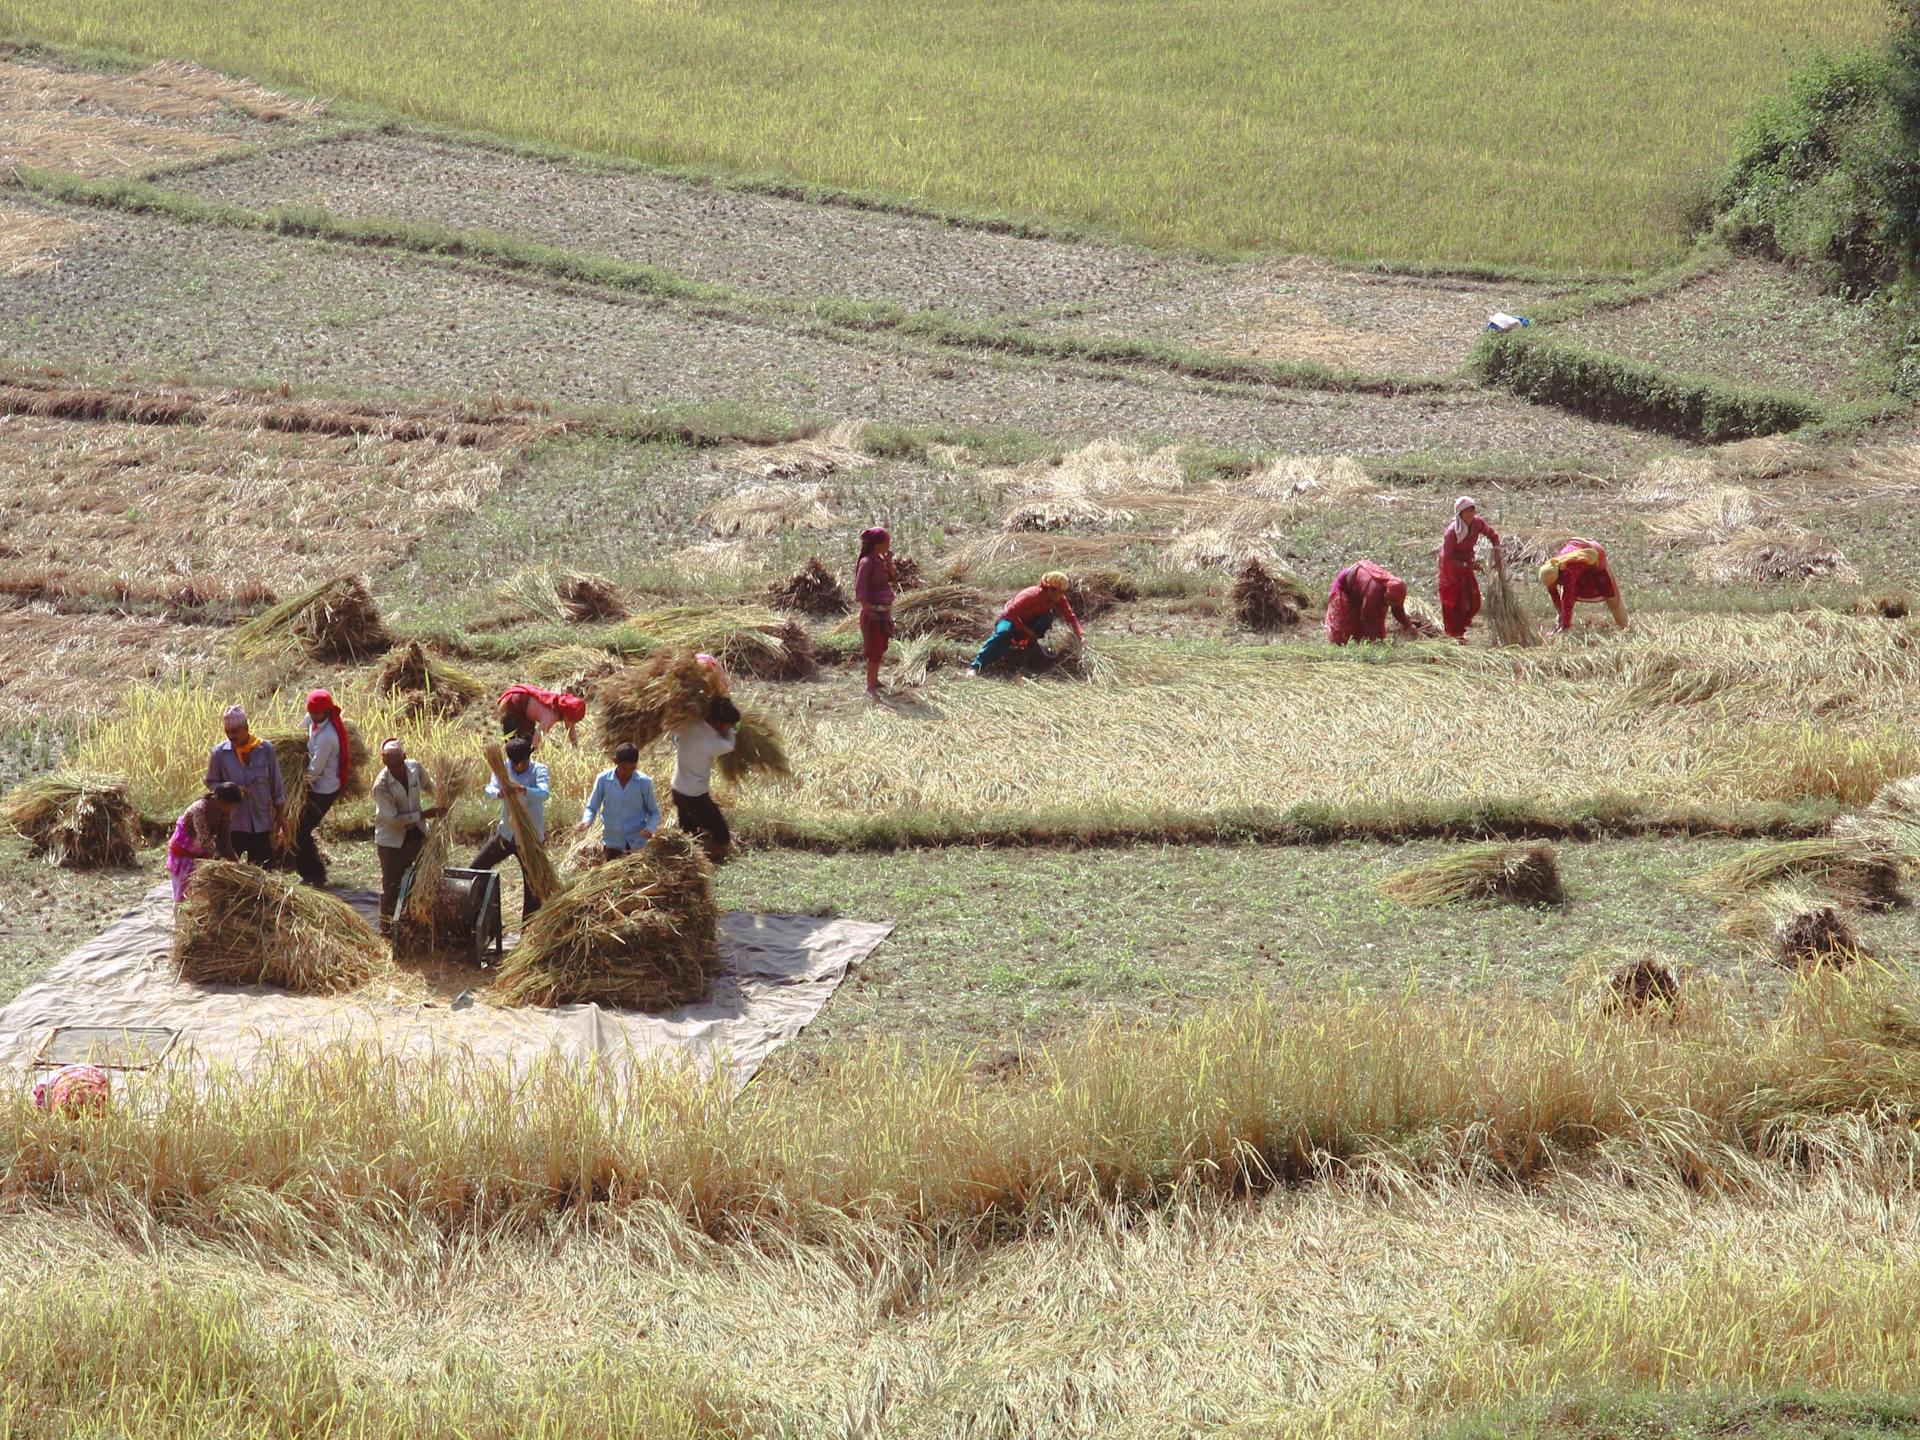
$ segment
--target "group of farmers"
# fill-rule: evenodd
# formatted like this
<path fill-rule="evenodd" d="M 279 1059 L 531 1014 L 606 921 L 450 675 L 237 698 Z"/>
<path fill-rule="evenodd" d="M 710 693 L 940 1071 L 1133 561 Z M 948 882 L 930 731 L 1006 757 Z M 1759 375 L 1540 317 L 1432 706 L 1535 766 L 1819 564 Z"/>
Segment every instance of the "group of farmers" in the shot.
<path fill-rule="evenodd" d="M 307 885 L 325 886 L 328 872 L 315 833 L 349 783 L 352 761 L 344 717 L 328 690 L 309 693 L 304 799 L 288 828 L 286 790 L 275 748 L 252 733 L 245 709 L 235 704 L 223 714 L 224 739 L 211 752 L 204 794 L 178 818 L 169 846 L 167 865 L 177 903 L 199 860 L 240 858 L 269 869 L 283 859 Z M 587 703 L 581 696 L 517 683 L 498 697 L 506 766 L 489 781 L 485 793 L 502 807 L 494 831 L 470 862 L 473 869 L 491 869 L 519 853 L 520 838 L 502 780 L 519 803 L 538 843 L 546 843 L 546 807 L 552 792 L 548 767 L 534 758 L 537 744 L 558 726 L 574 746 Z M 425 840 L 425 822 L 444 814 L 424 765 L 408 757 L 402 740 L 390 736 L 380 744 L 379 771 L 371 783 L 375 847 L 381 874 L 380 922 L 388 930 L 403 882 Z M 732 839 L 725 816 L 710 794 L 714 761 L 733 749 L 740 713 L 729 695 L 725 671 L 712 656 L 698 658 L 717 672 L 717 690 L 705 716 L 673 732 L 676 757 L 670 788 L 678 823 L 718 861 Z M 602 853 L 609 861 L 646 846 L 664 818 L 651 777 L 640 771 L 638 747 L 624 742 L 613 751 L 613 763 L 596 776 L 574 831 L 585 836 L 598 823 Z M 523 917 L 540 908 L 522 868 Z"/>

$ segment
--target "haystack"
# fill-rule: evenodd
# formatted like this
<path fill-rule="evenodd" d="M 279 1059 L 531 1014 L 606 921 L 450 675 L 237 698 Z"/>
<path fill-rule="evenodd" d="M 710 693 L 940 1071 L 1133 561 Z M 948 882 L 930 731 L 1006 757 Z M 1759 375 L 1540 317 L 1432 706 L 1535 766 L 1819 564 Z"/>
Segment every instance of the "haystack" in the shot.
<path fill-rule="evenodd" d="M 1773 915 L 1774 958 L 1783 968 L 1796 969 L 1812 966 L 1846 967 L 1864 956 L 1858 936 L 1842 910 L 1830 904 L 1812 904 Z"/>
<path fill-rule="evenodd" d="M 196 866 L 176 915 L 171 959 L 180 978 L 209 985 L 275 985 L 297 993 L 330 994 L 351 990 L 369 981 L 385 967 L 386 953 L 374 933 L 351 907 L 329 894 L 242 862 L 204 861 Z"/>
<path fill-rule="evenodd" d="M 1517 845 L 1494 843 L 1463 847 L 1431 863 L 1402 870 L 1380 882 L 1381 893 L 1408 904 L 1427 906 L 1468 903 L 1558 904 L 1564 899 L 1554 848 L 1545 844 Z"/>
<path fill-rule="evenodd" d="M 654 650 L 683 650 L 712 654 L 731 670 L 740 670 L 765 680 L 794 681 L 812 678 L 819 670 L 817 648 L 811 635 L 790 617 L 773 611 L 743 606 L 686 606 L 634 616 L 631 625 Z"/>
<path fill-rule="evenodd" d="M 449 716 L 457 714 L 483 695 L 484 688 L 478 679 L 445 659 L 428 651 L 417 641 L 410 641 L 405 645 L 391 650 L 374 677 L 375 689 L 383 694 L 418 695 L 423 698 L 419 707 L 430 714 Z"/>
<path fill-rule="evenodd" d="M 640 851 L 590 870 L 528 920 L 520 940 L 502 964 L 492 994 L 507 1005 L 556 1006 L 585 1002 L 654 1012 L 706 999 L 720 962 L 717 940 L 718 911 L 712 888 L 712 868 L 700 850 L 678 831 L 665 831 Z"/>
<path fill-rule="evenodd" d="M 1164 562 L 1173 568 L 1194 572 L 1214 570 L 1240 571 L 1249 563 L 1278 565 L 1278 556 L 1266 531 L 1250 530 L 1229 522 L 1199 525 L 1179 532 L 1161 544 Z"/>
<path fill-rule="evenodd" d="M 897 597 L 893 609 L 896 634 L 903 639 L 935 634 L 953 640 L 981 639 L 992 626 L 995 610 L 983 591 L 961 584 L 944 584 L 926 587 Z M 854 628 L 850 622 L 843 622 L 843 628 Z"/>
<path fill-rule="evenodd" d="M 897 595 L 922 588 L 926 583 L 923 568 L 918 560 L 911 556 L 897 553 L 893 556 L 894 584 Z"/>
<path fill-rule="evenodd" d="M 1250 559 L 1237 574 L 1229 596 L 1240 624 L 1252 629 L 1265 632 L 1295 626 L 1300 622 L 1301 608 L 1307 597 L 1304 586 L 1292 575 L 1276 576 L 1258 561 Z"/>
<path fill-rule="evenodd" d="M 768 586 L 769 601 L 775 608 L 822 616 L 844 616 L 851 607 L 848 597 L 838 580 L 816 555 L 809 558 L 798 572 L 784 580 L 774 582 Z"/>
<path fill-rule="evenodd" d="M 269 608 L 236 629 L 233 642 L 244 652 L 259 652 L 294 645 L 316 659 L 357 662 L 382 654 L 393 645 L 367 585 L 357 575 L 337 577 Z"/>
<path fill-rule="evenodd" d="M 1485 610 L 1491 643 L 1498 646 L 1533 647 L 1540 645 L 1541 639 L 1533 622 L 1529 619 L 1513 586 L 1504 565 L 1495 565 L 1485 587 Z"/>
<path fill-rule="evenodd" d="M 451 856 L 451 819 L 447 812 L 427 823 L 426 837 L 415 860 L 406 903 L 393 920 L 392 945 L 395 954 L 431 954 L 456 942 L 464 944 L 471 938 L 465 919 L 463 897 L 449 895 L 444 876 Z M 472 787 L 476 778 L 473 765 L 442 755 L 428 767 L 433 805 L 449 811 Z"/>
<path fill-rule="evenodd" d="M 699 663 L 691 649 L 661 650 L 641 662 L 620 668 L 602 682 L 595 703 L 602 746 L 609 754 L 622 743 L 632 743 L 644 749 L 665 734 L 704 718 L 720 690 L 720 681 L 712 669 Z"/>
<path fill-rule="evenodd" d="M 751 775 L 758 774 L 775 779 L 791 779 L 792 769 L 781 735 L 770 718 L 758 712 L 745 712 L 734 728 L 734 749 L 716 758 L 714 765 L 715 773 L 726 783 L 738 785 Z"/>
<path fill-rule="evenodd" d="M 64 868 L 85 869 L 134 865 L 140 838 L 140 818 L 122 782 L 115 777 L 79 772 L 60 772 L 23 783 L 0 800 L 0 818 L 24 838 L 33 852 Z"/>
<path fill-rule="evenodd" d="M 1139 597 L 1138 587 L 1130 577 L 1112 569 L 1071 572 L 1067 592 L 1068 600 L 1076 615 L 1084 621 L 1095 618 L 1109 611 L 1117 604 L 1137 601 Z"/>
<path fill-rule="evenodd" d="M 1731 858 L 1691 882 L 1695 888 L 1728 905 L 1788 882 L 1810 886 L 1840 899 L 1845 903 L 1881 910 L 1901 903 L 1902 865 L 1894 850 L 1871 834 L 1852 832 L 1761 844 Z"/>
<path fill-rule="evenodd" d="M 575 623 L 605 622 L 624 618 L 628 613 L 628 608 L 617 586 L 606 577 L 589 572 L 567 570 L 555 575 L 555 595 L 566 619 Z"/>
<path fill-rule="evenodd" d="M 1615 970 L 1606 981 L 1606 1009 L 1615 1013 L 1641 1013 L 1656 1007 L 1671 1012 L 1678 1000 L 1680 987 L 1679 979 L 1665 963 L 1650 957 L 1642 957 Z"/>

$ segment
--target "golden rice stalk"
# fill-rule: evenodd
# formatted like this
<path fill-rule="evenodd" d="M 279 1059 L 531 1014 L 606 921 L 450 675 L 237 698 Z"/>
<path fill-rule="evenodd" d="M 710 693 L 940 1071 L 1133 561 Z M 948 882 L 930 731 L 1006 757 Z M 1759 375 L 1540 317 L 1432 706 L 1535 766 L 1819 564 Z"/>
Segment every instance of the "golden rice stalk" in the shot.
<path fill-rule="evenodd" d="M 555 1006 L 582 1003 L 655 1011 L 704 1000 L 720 964 L 717 939 L 718 909 L 712 891 L 712 868 L 700 850 L 678 831 L 665 831 L 642 850 L 589 870 L 527 922 L 520 940 L 503 962 L 492 990 L 493 997 L 509 1005 Z"/>
<path fill-rule="evenodd" d="M 1525 648 L 1541 645 L 1540 636 L 1513 587 L 1504 564 L 1495 564 L 1485 587 L 1485 609 L 1491 641 L 1494 645 Z"/>
<path fill-rule="evenodd" d="M 443 947 L 448 939 L 466 940 L 467 935 L 449 936 L 448 927 L 453 921 L 443 891 L 446 870 L 451 856 L 451 809 L 476 782 L 475 766 L 471 761 L 441 755 L 428 767 L 432 802 L 443 814 L 427 823 L 425 839 L 414 862 L 406 904 L 395 918 L 392 941 L 395 954 L 427 954 Z"/>
<path fill-rule="evenodd" d="M 772 481 L 816 479 L 865 467 L 875 462 L 860 449 L 868 421 L 861 420 L 842 422 L 820 434 L 771 445 L 744 445 L 728 450 L 719 461 L 725 468 L 747 472 Z"/>
<path fill-rule="evenodd" d="M 1461 847 L 1435 861 L 1396 872 L 1380 883 L 1381 893 L 1409 905 L 1430 906 L 1467 903 L 1508 902 L 1526 904 L 1558 904 L 1564 899 L 1554 848 L 1545 844 L 1518 845 L 1495 843 Z"/>
<path fill-rule="evenodd" d="M 724 782 L 738 786 L 751 775 L 758 774 L 774 779 L 791 779 L 793 771 L 781 735 L 771 719 L 760 712 L 744 712 L 734 728 L 735 745 L 731 751 L 717 757 L 714 763 L 715 772 Z"/>
<path fill-rule="evenodd" d="M 134 864 L 140 839 L 140 818 L 119 777 L 68 770 L 40 777 L 18 786 L 0 800 L 0 818 L 26 841 L 32 851 L 60 867 L 78 869 L 130 866 Z"/>
<path fill-rule="evenodd" d="M 294 646 L 316 659 L 359 661 L 384 653 L 393 643 L 365 581 L 356 576 L 346 575 L 331 579 L 262 612 L 233 631 L 233 641 L 240 653 L 260 653 Z"/>
<path fill-rule="evenodd" d="M 539 837 L 539 830 L 519 793 L 513 788 L 503 746 L 497 743 L 484 747 L 485 759 L 497 782 L 515 833 L 515 852 L 529 887 L 543 905 L 566 888 Z"/>
<path fill-rule="evenodd" d="M 373 979 L 388 963 L 384 948 L 358 913 L 336 897 L 245 863 L 210 860 L 197 863 L 176 913 L 171 961 L 181 978 L 209 985 L 275 985 L 298 993 L 331 994 L 351 990 Z"/>
<path fill-rule="evenodd" d="M 744 489 L 715 502 L 704 511 L 701 518 L 720 536 L 743 536 L 763 538 L 796 530 L 824 530 L 835 525 L 835 518 L 822 502 L 820 486 L 777 484 Z"/>

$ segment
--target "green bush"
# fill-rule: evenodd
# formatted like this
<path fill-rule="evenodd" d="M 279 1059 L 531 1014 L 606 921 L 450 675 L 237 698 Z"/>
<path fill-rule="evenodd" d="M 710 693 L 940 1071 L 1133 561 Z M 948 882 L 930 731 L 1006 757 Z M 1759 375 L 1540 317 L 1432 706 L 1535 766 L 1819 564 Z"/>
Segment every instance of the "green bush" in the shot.
<path fill-rule="evenodd" d="M 1477 377 L 1535 403 L 1553 405 L 1597 420 L 1653 430 L 1695 442 L 1714 443 L 1792 431 L 1823 418 L 1819 404 L 1799 394 L 1731 385 L 1714 379 L 1672 373 L 1651 365 L 1531 333 L 1513 332 L 1482 339 L 1469 362 Z"/>

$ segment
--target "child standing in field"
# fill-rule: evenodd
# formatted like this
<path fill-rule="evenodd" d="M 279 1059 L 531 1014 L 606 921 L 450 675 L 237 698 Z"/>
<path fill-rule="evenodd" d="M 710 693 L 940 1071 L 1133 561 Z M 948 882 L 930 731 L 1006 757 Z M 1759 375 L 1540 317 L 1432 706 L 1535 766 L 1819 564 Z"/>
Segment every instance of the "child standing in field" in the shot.
<path fill-rule="evenodd" d="M 890 534 L 885 528 L 871 527 L 862 533 L 860 557 L 856 569 L 855 594 L 860 607 L 859 622 L 867 674 L 867 695 L 877 699 L 883 694 L 878 676 L 893 633 L 892 609 L 896 576 L 890 551 Z"/>

